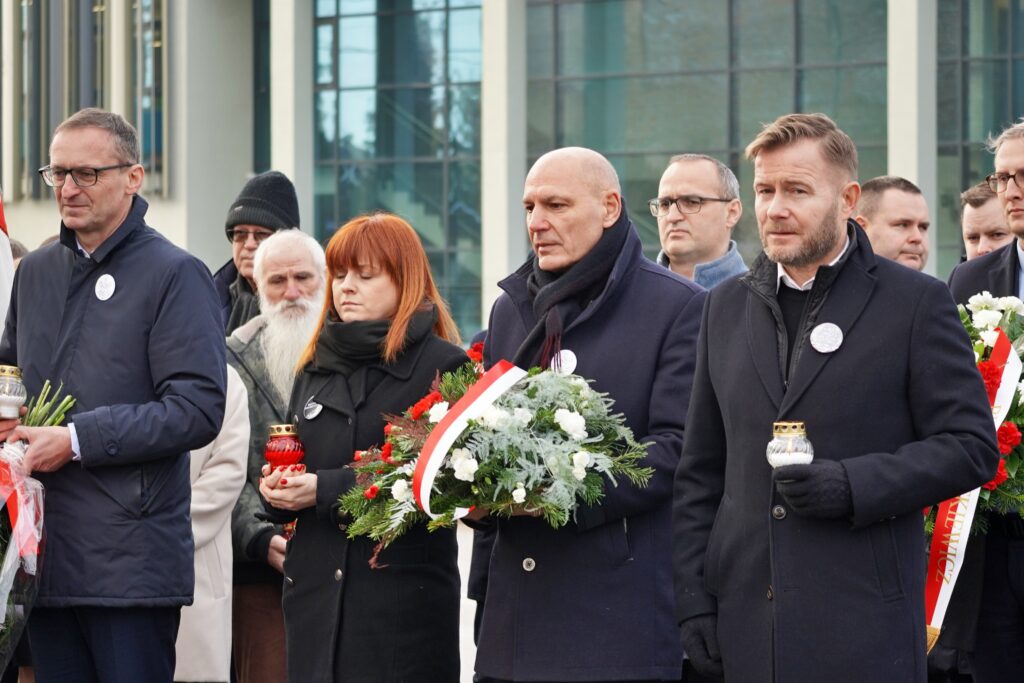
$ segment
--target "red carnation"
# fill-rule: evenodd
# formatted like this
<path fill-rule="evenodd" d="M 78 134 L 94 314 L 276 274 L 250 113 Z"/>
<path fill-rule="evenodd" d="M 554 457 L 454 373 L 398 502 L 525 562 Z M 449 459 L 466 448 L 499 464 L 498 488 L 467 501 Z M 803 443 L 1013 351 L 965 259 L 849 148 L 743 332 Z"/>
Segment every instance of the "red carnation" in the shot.
<path fill-rule="evenodd" d="M 472 362 L 479 363 L 483 361 L 483 352 L 484 346 L 483 342 L 477 342 L 470 347 L 467 351 L 467 355 Z"/>
<path fill-rule="evenodd" d="M 390 423 L 386 423 L 384 427 L 384 431 L 385 435 L 390 435 L 393 427 L 394 426 Z"/>
<path fill-rule="evenodd" d="M 375 498 L 380 490 L 378 485 L 374 484 L 364 490 L 364 497 L 369 500 L 371 500 Z"/>
<path fill-rule="evenodd" d="M 361 461 L 363 453 L 363 451 L 359 450 L 355 450 L 353 456 L 353 460 L 356 461 Z"/>
<path fill-rule="evenodd" d="M 416 421 L 435 404 L 441 401 L 443 396 L 437 391 L 432 391 L 426 396 L 415 403 L 410 410 L 410 416 Z"/>
<path fill-rule="evenodd" d="M 381 450 L 381 460 L 386 463 L 390 461 L 392 454 L 393 447 L 391 443 L 385 443 Z"/>
<path fill-rule="evenodd" d="M 986 389 L 986 391 L 991 400 L 997 393 L 1002 377 L 1002 371 L 994 362 L 985 360 L 978 362 L 977 366 L 982 376 Z"/>
<path fill-rule="evenodd" d="M 993 479 L 983 485 L 984 488 L 990 490 L 994 490 L 1008 479 L 1009 476 L 1006 470 L 1006 460 L 1001 458 L 995 475 Z"/>
<path fill-rule="evenodd" d="M 997 432 L 997 438 L 999 450 L 1002 455 L 1007 455 L 1017 446 L 1021 443 L 1022 437 L 1021 433 L 1016 425 L 1011 422 L 1003 422 Z"/>

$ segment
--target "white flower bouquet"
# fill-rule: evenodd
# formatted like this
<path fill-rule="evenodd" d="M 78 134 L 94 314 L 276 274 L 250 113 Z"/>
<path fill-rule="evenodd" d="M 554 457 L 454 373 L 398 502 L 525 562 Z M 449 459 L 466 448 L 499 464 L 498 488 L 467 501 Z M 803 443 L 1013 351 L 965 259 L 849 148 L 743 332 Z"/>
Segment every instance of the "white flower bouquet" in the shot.
<path fill-rule="evenodd" d="M 594 390 L 582 376 L 532 369 L 485 408 L 468 418 L 447 447 L 434 448 L 433 430 L 449 428 L 448 412 L 457 413 L 480 397 L 466 394 L 481 376 L 478 360 L 439 378 L 430 394 L 399 416 L 387 416 L 384 445 L 356 453 L 351 465 L 356 471 L 358 485 L 340 498 L 341 511 L 352 517 L 347 529 L 350 537 L 365 535 L 379 541 L 383 548 L 414 524 L 427 523 L 431 529 L 450 526 L 470 509 L 482 507 L 494 515 L 507 516 L 524 511 L 540 515 L 555 528 L 567 524 L 579 504 L 593 505 L 602 498 L 606 486 L 623 477 L 634 485 L 645 486 L 653 470 L 641 465 L 647 446 L 636 441 L 621 415 L 612 413 L 613 399 Z M 424 485 L 422 457 L 437 458 L 432 482 Z"/>

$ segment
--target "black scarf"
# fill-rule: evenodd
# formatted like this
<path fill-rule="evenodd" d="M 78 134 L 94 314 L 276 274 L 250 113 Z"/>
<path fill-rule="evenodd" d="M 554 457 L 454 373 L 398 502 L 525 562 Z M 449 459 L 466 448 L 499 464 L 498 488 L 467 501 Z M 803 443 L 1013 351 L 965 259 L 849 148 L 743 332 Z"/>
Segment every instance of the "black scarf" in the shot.
<path fill-rule="evenodd" d="M 235 329 L 243 325 L 260 313 L 259 297 L 254 292 L 247 279 L 239 273 L 236 279 L 229 287 L 231 306 L 225 334 L 229 336 Z"/>
<path fill-rule="evenodd" d="M 536 256 L 531 256 L 532 271 L 528 277 L 527 284 L 537 322 L 519 347 L 513 359 L 515 364 L 526 368 L 536 366 L 547 368 L 553 359 L 558 362 L 562 333 L 603 290 L 616 260 L 621 252 L 631 227 L 624 204 L 614 225 L 605 230 L 595 246 L 577 262 L 565 270 L 558 272 L 541 270 Z"/>
<path fill-rule="evenodd" d="M 335 372 L 348 376 L 359 367 L 381 363 L 384 346 L 392 321 L 386 320 L 342 322 L 331 312 L 318 336 L 313 365 L 318 370 Z M 437 312 L 434 305 L 415 313 L 410 320 L 406 334 L 405 347 L 420 341 L 431 333 L 437 318 Z"/>

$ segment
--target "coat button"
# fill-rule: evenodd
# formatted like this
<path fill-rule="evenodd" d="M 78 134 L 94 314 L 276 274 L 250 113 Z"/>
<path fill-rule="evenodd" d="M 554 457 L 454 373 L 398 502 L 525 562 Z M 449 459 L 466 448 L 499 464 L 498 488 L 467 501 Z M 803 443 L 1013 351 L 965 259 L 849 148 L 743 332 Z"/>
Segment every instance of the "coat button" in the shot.
<path fill-rule="evenodd" d="M 336 569 L 334 573 L 334 578 L 336 581 L 340 581 L 342 579 L 343 573 L 341 569 Z"/>
<path fill-rule="evenodd" d="M 784 519 L 787 515 L 786 509 L 781 505 L 775 505 L 772 509 L 772 515 L 775 519 L 780 520 Z"/>
<path fill-rule="evenodd" d="M 286 581 L 288 585 L 294 585 L 294 579 L 290 577 L 285 577 L 285 581 Z"/>
<path fill-rule="evenodd" d="M 532 558 L 528 557 L 523 560 L 522 565 L 524 571 L 531 572 L 536 568 L 536 561 Z"/>
<path fill-rule="evenodd" d="M 767 598 L 769 601 L 773 600 L 773 590 L 770 584 L 767 591 Z"/>

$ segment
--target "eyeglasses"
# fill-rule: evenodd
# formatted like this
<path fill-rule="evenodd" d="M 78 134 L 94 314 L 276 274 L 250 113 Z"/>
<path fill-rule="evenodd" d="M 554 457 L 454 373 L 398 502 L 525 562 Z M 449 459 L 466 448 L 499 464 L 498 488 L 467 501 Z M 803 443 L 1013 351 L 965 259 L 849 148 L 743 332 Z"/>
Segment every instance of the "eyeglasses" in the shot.
<path fill-rule="evenodd" d="M 987 176 L 986 180 L 990 189 L 994 192 L 999 193 L 1004 192 L 1007 188 L 1009 180 L 1013 180 L 1018 189 L 1024 190 L 1021 183 L 1024 183 L 1024 169 L 1011 174 L 1003 173 L 997 173 Z"/>
<path fill-rule="evenodd" d="M 705 197 L 690 195 L 686 195 L 678 197 L 662 197 L 651 199 L 647 202 L 651 213 L 655 217 L 667 216 L 673 203 L 681 214 L 696 214 L 700 211 L 704 202 L 731 202 L 733 199 L 725 198 Z"/>
<path fill-rule="evenodd" d="M 258 245 L 273 234 L 273 231 L 265 230 L 244 230 L 236 228 L 226 229 L 227 238 L 234 244 L 243 244 L 247 243 L 250 236 L 254 239 L 257 245 Z"/>
<path fill-rule="evenodd" d="M 58 167 L 46 166 L 39 168 L 38 172 L 46 184 L 51 187 L 63 187 L 69 174 L 78 187 L 89 187 L 95 185 L 98 181 L 100 173 L 104 171 L 130 167 L 136 165 L 133 163 L 123 163 L 99 167 L 84 167 L 67 169 Z"/>

